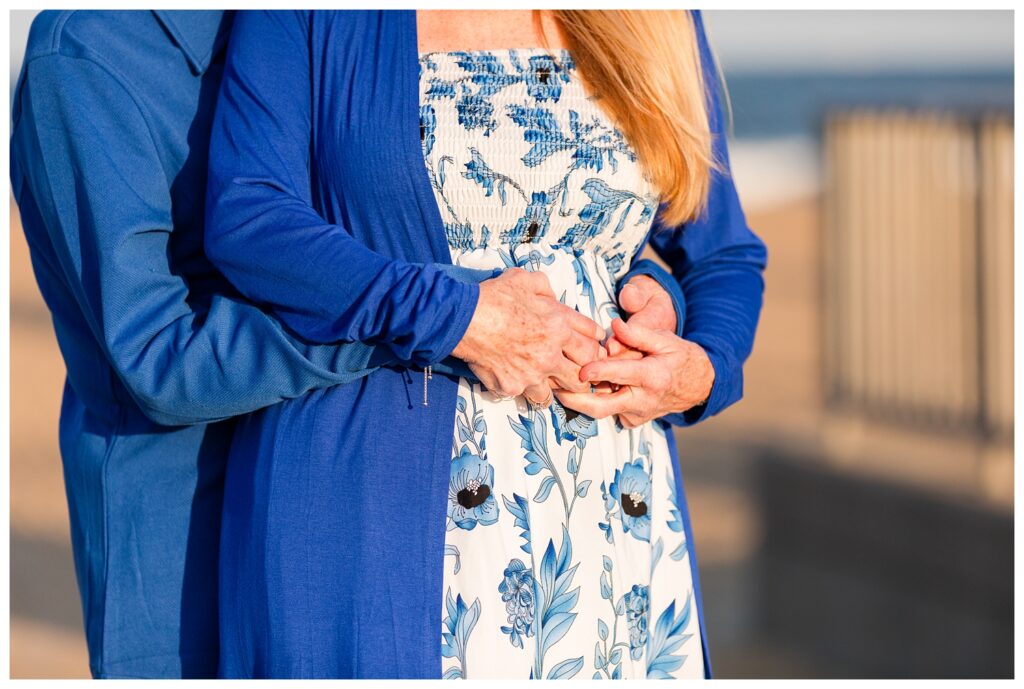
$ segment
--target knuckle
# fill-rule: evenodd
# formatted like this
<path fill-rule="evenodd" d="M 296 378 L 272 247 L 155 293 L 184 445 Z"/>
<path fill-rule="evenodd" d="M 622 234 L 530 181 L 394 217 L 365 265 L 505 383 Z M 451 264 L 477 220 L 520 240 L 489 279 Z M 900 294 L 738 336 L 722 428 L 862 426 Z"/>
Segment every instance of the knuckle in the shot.
<path fill-rule="evenodd" d="M 559 361 L 560 353 L 556 350 L 552 348 L 546 348 L 539 353 L 538 360 L 539 367 L 544 371 L 547 372 L 555 370 Z"/>
<path fill-rule="evenodd" d="M 518 396 L 522 393 L 525 386 L 521 385 L 519 381 L 514 377 L 506 375 L 497 375 L 496 380 L 498 387 L 498 392 L 503 395 Z"/>
<path fill-rule="evenodd" d="M 574 392 L 580 393 L 589 392 L 589 384 L 578 381 L 578 376 L 568 375 L 562 384 L 568 389 Z"/>
<path fill-rule="evenodd" d="M 667 372 L 660 368 L 656 368 L 648 374 L 648 386 L 653 392 L 662 393 L 668 390 L 670 382 L 670 377 Z"/>

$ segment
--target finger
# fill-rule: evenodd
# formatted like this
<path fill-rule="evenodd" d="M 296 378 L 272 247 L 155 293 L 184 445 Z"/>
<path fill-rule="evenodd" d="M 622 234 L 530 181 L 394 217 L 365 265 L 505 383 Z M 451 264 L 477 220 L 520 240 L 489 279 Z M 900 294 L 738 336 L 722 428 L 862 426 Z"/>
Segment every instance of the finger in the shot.
<path fill-rule="evenodd" d="M 581 369 L 579 374 L 582 380 L 611 382 L 621 385 L 628 385 L 642 387 L 645 374 L 649 372 L 649 362 L 622 359 L 610 360 L 590 362 Z"/>
<path fill-rule="evenodd" d="M 634 314 L 643 310 L 650 300 L 650 293 L 642 287 L 643 283 L 634 279 L 625 285 L 620 292 L 618 300 L 622 310 L 629 314 Z"/>
<path fill-rule="evenodd" d="M 599 341 L 585 336 L 575 331 L 573 331 L 568 342 L 563 347 L 563 352 L 568 359 L 576 364 L 577 368 L 600 358 L 600 353 L 603 349 Z"/>
<path fill-rule="evenodd" d="M 633 414 L 627 413 L 618 414 L 619 421 L 625 429 L 632 429 L 638 427 L 644 423 L 641 418 Z"/>
<path fill-rule="evenodd" d="M 607 334 L 605 330 L 598 324 L 590 318 L 567 306 L 562 305 L 563 309 L 563 314 L 571 328 L 576 332 L 589 338 L 599 341 L 604 340 Z"/>
<path fill-rule="evenodd" d="M 628 349 L 613 335 L 605 341 L 605 349 L 610 356 L 615 356 Z"/>
<path fill-rule="evenodd" d="M 513 268 L 512 270 L 517 270 L 516 276 L 521 279 L 530 291 L 535 294 L 554 298 L 554 293 L 551 287 L 549 279 L 545 273 L 538 271 L 526 271 L 520 268 Z"/>
<path fill-rule="evenodd" d="M 549 406 L 553 400 L 553 394 L 550 386 L 543 384 L 536 384 L 528 387 L 524 390 L 523 395 L 529 402 L 535 406 L 545 408 Z"/>
<path fill-rule="evenodd" d="M 615 392 L 604 394 L 596 394 L 565 392 L 557 393 L 558 400 L 565 406 L 595 418 L 603 418 L 629 410 L 632 405 L 633 393 L 632 388 L 625 386 Z"/>
<path fill-rule="evenodd" d="M 673 345 L 671 338 L 676 338 L 675 334 L 667 335 L 661 331 L 654 330 L 640 325 L 628 324 L 620 319 L 614 319 L 612 323 L 612 329 L 616 337 L 626 346 L 648 353 L 658 353 Z"/>
<path fill-rule="evenodd" d="M 644 353 L 638 350 L 622 346 L 621 352 L 613 356 L 606 357 L 610 360 L 616 361 L 621 360 L 639 360 L 644 358 Z"/>
<path fill-rule="evenodd" d="M 478 378 L 486 390 L 495 394 L 500 395 L 498 388 L 497 378 L 487 369 L 473 364 L 469 364 L 470 371 Z"/>
<path fill-rule="evenodd" d="M 550 386 L 568 390 L 574 392 L 589 392 L 591 383 L 580 380 L 580 367 L 568 359 L 563 357 L 562 362 L 556 371 L 549 379 L 555 383 Z"/>
<path fill-rule="evenodd" d="M 643 308 L 629 317 L 628 322 L 632 325 L 640 325 L 653 330 L 663 330 L 676 331 L 676 315 L 671 303 L 666 303 L 650 299 Z"/>

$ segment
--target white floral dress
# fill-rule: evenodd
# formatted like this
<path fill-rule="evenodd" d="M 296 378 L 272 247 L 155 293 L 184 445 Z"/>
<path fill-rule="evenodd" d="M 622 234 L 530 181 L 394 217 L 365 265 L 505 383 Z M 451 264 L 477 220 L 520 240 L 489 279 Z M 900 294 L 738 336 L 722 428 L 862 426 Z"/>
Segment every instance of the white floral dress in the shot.
<path fill-rule="evenodd" d="M 554 404 L 550 409 L 534 409 L 522 398 L 500 400 L 477 384 L 461 379 L 452 445 L 441 633 L 444 678 L 586 678 L 703 677 L 702 650 L 686 542 L 664 430 L 656 422 L 628 431 L 611 419 L 596 420 Z M 522 50 L 420 53 L 420 125 L 423 153 L 446 229 L 453 263 L 473 268 L 518 267 L 545 272 L 559 299 L 607 327 L 616 315 L 615 286 L 646 236 L 659 200 L 620 132 L 585 90 L 568 51 Z"/>

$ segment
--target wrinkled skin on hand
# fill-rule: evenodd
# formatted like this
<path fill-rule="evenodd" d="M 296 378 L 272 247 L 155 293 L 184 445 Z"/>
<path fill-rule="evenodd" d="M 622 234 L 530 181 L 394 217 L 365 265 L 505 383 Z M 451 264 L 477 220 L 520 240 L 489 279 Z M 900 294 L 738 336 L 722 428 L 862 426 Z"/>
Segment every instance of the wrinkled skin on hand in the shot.
<path fill-rule="evenodd" d="M 676 315 L 670 296 L 649 276 L 635 276 L 619 293 L 620 309 L 629 321 L 613 320 L 612 333 L 603 346 L 604 331 L 593 321 L 556 300 L 545 275 L 514 268 L 481 285 L 480 301 L 468 331 L 453 354 L 466 362 L 484 385 L 500 396 L 525 395 L 530 402 L 541 407 L 549 406 L 554 396 L 565 406 L 599 419 L 614 415 L 629 429 L 670 413 L 685 411 L 706 399 L 714 382 L 714 369 L 702 347 L 675 335 Z"/>
<path fill-rule="evenodd" d="M 525 395 L 534 405 L 547 406 L 552 402 L 552 387 L 582 392 L 590 388 L 579 377 L 580 367 L 603 356 L 601 342 L 606 333 L 596 322 L 559 302 L 552 291 L 548 279 L 543 273 L 511 268 L 498 277 L 481 283 L 479 301 L 470 326 L 452 354 L 464 361 L 487 388 L 500 396 Z"/>
<path fill-rule="evenodd" d="M 714 370 L 704 349 L 697 344 L 683 339 L 668 330 L 656 330 L 615 319 L 612 326 L 616 338 L 629 349 L 641 352 L 642 358 L 612 357 L 591 362 L 581 368 L 580 378 L 606 386 L 596 393 L 582 393 L 560 389 L 555 393 L 561 404 L 596 418 L 604 418 L 615 414 L 624 427 L 633 428 L 656 418 L 690 409 L 706 399 L 714 382 Z"/>

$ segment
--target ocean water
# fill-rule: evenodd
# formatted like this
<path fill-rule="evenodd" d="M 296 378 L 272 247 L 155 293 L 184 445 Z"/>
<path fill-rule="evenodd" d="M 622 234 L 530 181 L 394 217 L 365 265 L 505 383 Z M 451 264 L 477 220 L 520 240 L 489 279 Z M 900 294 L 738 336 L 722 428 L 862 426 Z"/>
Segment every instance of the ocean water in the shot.
<path fill-rule="evenodd" d="M 819 131 L 823 116 L 829 111 L 859 107 L 952 110 L 972 115 L 989 110 L 1013 111 L 1013 73 L 1003 72 L 846 74 L 793 74 L 779 73 L 757 74 L 725 74 L 732 106 L 734 136 L 738 138 L 768 138 L 794 136 L 815 136 Z"/>
<path fill-rule="evenodd" d="M 732 128 L 729 146 L 733 175 L 745 208 L 749 210 L 782 204 L 813 195 L 820 189 L 821 169 L 820 138 L 822 124 L 827 113 L 860 108 L 955 112 L 971 117 L 990 112 L 1013 112 L 1013 71 L 949 73 L 820 74 L 804 73 L 725 74 L 732 110 Z"/>

